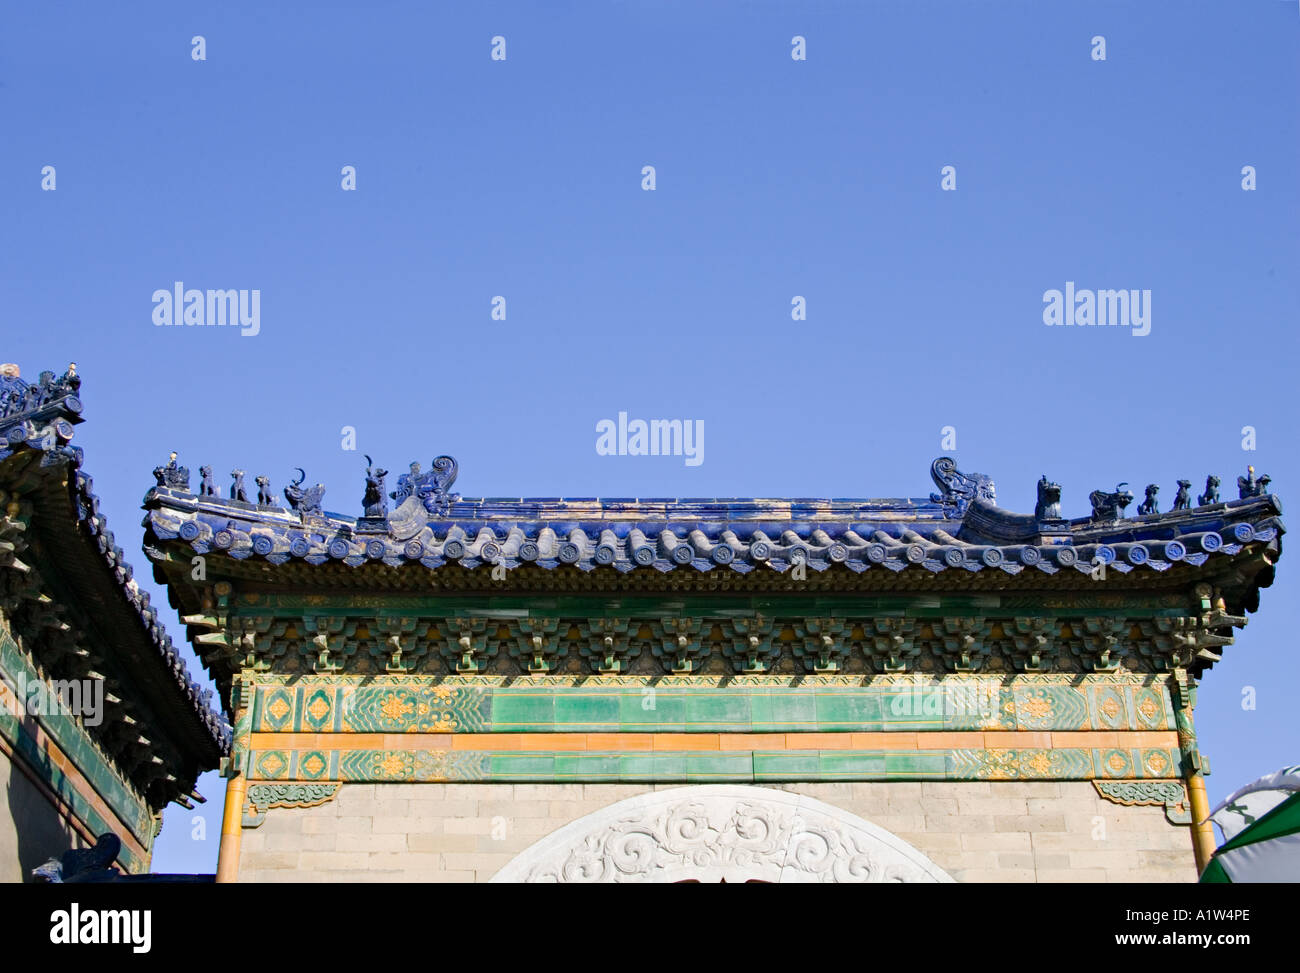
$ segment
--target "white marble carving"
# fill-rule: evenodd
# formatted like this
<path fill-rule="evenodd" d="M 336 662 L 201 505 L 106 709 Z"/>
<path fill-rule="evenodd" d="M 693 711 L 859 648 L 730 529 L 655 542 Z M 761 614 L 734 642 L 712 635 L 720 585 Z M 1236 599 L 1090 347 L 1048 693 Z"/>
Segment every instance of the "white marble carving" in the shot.
<path fill-rule="evenodd" d="M 669 882 L 689 880 L 704 882 L 949 882 L 953 880 L 919 851 L 886 831 L 829 804 L 791 792 L 747 785 L 704 785 L 653 791 L 612 805 L 565 826 L 524 851 L 493 877 L 492 882 Z"/>

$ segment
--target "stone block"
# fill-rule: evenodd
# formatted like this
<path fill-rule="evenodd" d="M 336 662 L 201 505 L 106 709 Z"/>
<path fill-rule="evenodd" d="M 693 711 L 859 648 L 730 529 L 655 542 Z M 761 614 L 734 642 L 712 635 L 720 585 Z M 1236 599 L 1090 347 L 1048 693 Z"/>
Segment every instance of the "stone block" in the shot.
<path fill-rule="evenodd" d="M 931 858 L 938 852 L 951 852 L 958 853 L 963 850 L 963 835 L 956 833 L 922 832 L 907 832 L 900 831 L 894 832 L 897 837 L 915 847 Z"/>
<path fill-rule="evenodd" d="M 1034 854 L 1035 869 L 1059 870 L 1068 870 L 1072 865 L 1070 852 L 1040 852 L 1035 849 Z"/>
<path fill-rule="evenodd" d="M 1106 870 L 1099 868 L 1071 868 L 1066 870 L 1040 869 L 1036 870 L 1037 881 L 1043 883 L 1100 883 L 1106 881 Z"/>
<path fill-rule="evenodd" d="M 949 872 L 958 882 L 971 883 L 1034 883 L 1036 872 L 1032 869 L 1003 869 L 994 867 L 990 868 L 959 870 Z"/>
<path fill-rule="evenodd" d="M 947 781 L 925 781 L 916 786 L 921 787 L 923 797 L 950 800 L 955 800 L 960 797 L 981 797 L 996 796 L 990 783 L 978 781 L 961 782 Z M 894 787 L 900 786 L 892 783 L 887 786 Z M 892 792 L 891 799 L 895 796 L 897 792 Z"/>
<path fill-rule="evenodd" d="M 409 851 L 438 853 L 447 852 L 469 852 L 479 850 L 478 844 L 483 838 L 470 834 L 412 834 L 405 837 Z"/>
<path fill-rule="evenodd" d="M 1066 822 L 1063 814 L 1051 815 L 998 815 L 993 817 L 993 826 L 996 830 L 1005 832 L 1062 833 L 1066 831 Z"/>
<path fill-rule="evenodd" d="M 386 834 L 365 833 L 361 834 L 339 834 L 333 850 L 341 852 L 405 852 L 408 847 L 408 837 L 404 834 Z"/>
<path fill-rule="evenodd" d="M 993 817 L 988 815 L 961 815 L 925 814 L 925 830 L 940 832 L 982 832 L 989 833 L 995 830 Z M 1000 828 L 996 830 L 1023 830 L 1019 828 Z"/>
<path fill-rule="evenodd" d="M 546 802 L 554 800 L 582 800 L 588 787 L 612 786 L 616 787 L 619 785 L 593 785 L 557 783 L 515 784 L 513 798 L 520 801 L 539 802 Z M 610 798 L 611 802 L 620 798 Z M 492 799 L 500 800 L 499 796 Z"/>
<path fill-rule="evenodd" d="M 459 834 L 482 835 L 490 834 L 493 825 L 491 819 L 479 817 L 468 817 L 464 818 L 447 819 L 443 821 L 441 831 L 446 834 Z"/>
<path fill-rule="evenodd" d="M 480 816 L 489 817 L 501 816 L 509 820 L 518 818 L 535 817 L 548 817 L 550 813 L 550 802 L 544 801 L 530 801 L 515 800 L 511 801 L 479 801 L 477 811 Z"/>
<path fill-rule="evenodd" d="M 375 790 L 377 785 L 371 784 L 362 784 L 344 783 L 331 803 L 336 807 L 341 815 L 356 813 L 353 809 L 372 805 L 376 799 Z"/>
<path fill-rule="evenodd" d="M 443 864 L 444 853 L 406 851 L 401 853 L 379 852 L 371 852 L 368 857 L 368 870 L 391 870 L 417 881 L 445 870 Z"/>
<path fill-rule="evenodd" d="M 493 800 L 497 801 L 512 800 L 515 795 L 515 785 L 507 783 L 488 784 L 484 783 L 450 783 L 445 785 L 447 789 L 447 797 L 451 800 Z"/>
<path fill-rule="evenodd" d="M 308 837 L 300 834 L 270 834 L 265 837 L 264 847 L 267 852 L 296 852 L 304 850 Z M 336 835 L 328 834 L 309 835 L 315 850 L 332 850 L 329 846 L 333 844 Z"/>
<path fill-rule="evenodd" d="M 959 796 L 957 800 L 958 812 L 963 815 L 992 815 L 999 816 L 1026 815 L 1027 800 L 1023 798 L 1003 797 L 969 797 Z"/>
<path fill-rule="evenodd" d="M 299 855 L 298 867 L 304 870 L 329 869 L 358 870 L 365 870 L 369 862 L 369 854 L 364 852 L 347 853 L 343 852 L 304 852 Z"/>
<path fill-rule="evenodd" d="M 330 822 L 338 833 L 370 833 L 373 829 L 373 818 L 369 816 L 349 816 L 335 818 Z"/>
<path fill-rule="evenodd" d="M 418 803 L 441 802 L 447 800 L 446 784 L 428 782 L 411 786 L 409 790 L 404 792 L 403 796 L 414 804 Z"/>
<path fill-rule="evenodd" d="M 1195 867 L 1195 860 L 1189 838 L 1187 848 L 1183 850 L 1140 850 L 1138 857 L 1138 863 L 1141 868 L 1167 869 L 1176 871 Z"/>
<path fill-rule="evenodd" d="M 375 834 L 437 833 L 443 831 L 452 822 L 432 817 L 421 818 L 407 815 L 400 817 L 376 817 L 372 819 L 372 829 Z"/>
<path fill-rule="evenodd" d="M 265 871 L 281 869 L 294 869 L 300 866 L 300 853 L 283 851 L 277 852 L 262 852 L 245 857 L 241 850 L 241 856 L 240 868 L 242 873 L 246 860 L 250 869 L 256 871 Z"/>
<path fill-rule="evenodd" d="M 478 876 L 480 881 L 485 881 L 506 865 L 514 856 L 508 853 L 495 854 L 478 852 L 466 853 L 448 852 L 441 855 L 443 869 L 450 871 L 472 871 Z"/>
<path fill-rule="evenodd" d="M 1031 836 L 1027 833 L 994 833 L 972 832 L 959 835 L 960 847 L 966 851 L 984 850 L 1032 853 Z"/>

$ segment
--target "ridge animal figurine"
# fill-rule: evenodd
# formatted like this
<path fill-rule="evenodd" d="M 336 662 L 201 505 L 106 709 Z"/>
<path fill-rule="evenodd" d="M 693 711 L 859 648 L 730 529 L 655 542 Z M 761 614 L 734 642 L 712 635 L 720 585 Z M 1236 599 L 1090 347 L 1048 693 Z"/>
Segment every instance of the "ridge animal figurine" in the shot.
<path fill-rule="evenodd" d="M 1037 520 L 1056 520 L 1061 519 L 1060 503 L 1061 497 L 1061 485 L 1049 481 L 1044 473 L 1037 485 L 1037 502 L 1035 510 L 1035 516 Z"/>
<path fill-rule="evenodd" d="M 1173 507 L 1174 511 L 1190 509 L 1191 505 L 1189 492 L 1191 484 L 1188 480 L 1179 479 L 1177 482 L 1178 489 L 1175 498 Z"/>
<path fill-rule="evenodd" d="M 1089 498 L 1093 508 L 1093 521 L 1117 520 L 1122 518 L 1123 511 L 1134 499 L 1133 494 L 1127 490 L 1128 483 L 1122 482 L 1117 485 L 1116 491 L 1109 493 L 1097 490 L 1090 493 Z"/>
<path fill-rule="evenodd" d="M 245 503 L 248 502 L 244 482 L 245 471 L 240 469 L 236 469 L 231 471 L 232 481 L 230 499 Z"/>
<path fill-rule="evenodd" d="M 1220 502 L 1218 489 L 1220 485 L 1220 480 L 1216 475 L 1207 476 L 1205 491 L 1198 498 L 1198 505 L 1203 506 Z"/>
<path fill-rule="evenodd" d="M 363 498 L 364 517 L 369 518 L 384 518 L 387 514 L 387 499 L 385 495 L 385 478 L 389 471 L 384 469 L 374 469 L 371 457 L 366 455 L 367 462 L 366 477 L 366 483 Z"/>
<path fill-rule="evenodd" d="M 1239 499 L 1264 496 L 1268 493 L 1267 488 L 1271 479 L 1267 474 L 1256 479 L 1253 465 L 1248 467 L 1248 475 L 1244 477 L 1239 476 L 1237 480 L 1239 488 Z"/>
<path fill-rule="evenodd" d="M 1152 515 L 1158 513 L 1157 497 L 1160 487 L 1156 484 L 1149 484 L 1145 489 L 1145 497 L 1143 502 L 1138 506 L 1138 515 Z"/>
<path fill-rule="evenodd" d="M 306 489 L 301 488 L 307 476 L 302 468 L 295 468 L 300 473 L 299 478 L 284 488 L 284 494 L 292 509 L 303 515 L 320 515 L 322 511 L 321 505 L 325 489 L 324 485 L 319 483 Z"/>
<path fill-rule="evenodd" d="M 190 472 L 188 467 L 178 465 L 176 452 L 172 451 L 169 455 L 169 460 L 167 464 L 156 467 L 153 471 L 158 486 L 189 493 Z"/>
<path fill-rule="evenodd" d="M 274 506 L 274 497 L 270 487 L 269 477 L 263 476 L 258 476 L 254 478 L 258 488 L 258 495 L 257 504 L 260 506 Z"/>

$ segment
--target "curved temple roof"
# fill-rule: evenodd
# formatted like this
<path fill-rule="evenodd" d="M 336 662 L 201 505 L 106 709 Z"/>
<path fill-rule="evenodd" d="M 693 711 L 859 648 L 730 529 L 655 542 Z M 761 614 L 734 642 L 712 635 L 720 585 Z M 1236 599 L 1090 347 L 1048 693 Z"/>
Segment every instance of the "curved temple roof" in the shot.
<path fill-rule="evenodd" d="M 1235 555 L 1253 541 L 1279 547 L 1281 503 L 1250 476 L 1243 498 L 1124 519 L 1120 515 L 1130 499 L 1096 491 L 1092 518 L 1061 519 L 1050 506 L 1026 516 L 998 508 L 991 479 L 958 472 L 950 458 L 936 460 L 931 473 L 941 491 L 920 499 L 464 498 L 438 490 L 394 493 L 401 505 L 382 518 L 358 518 L 322 511 L 290 496 L 290 507 L 191 494 L 186 470 L 183 477 L 157 474 L 160 484 L 145 497 L 147 545 L 181 541 L 197 554 L 218 553 L 237 560 L 359 566 L 374 562 L 395 567 L 415 563 L 437 570 L 454 562 L 464 569 L 534 565 L 545 570 L 571 565 L 584 572 L 605 566 L 617 572 L 785 572 L 801 563 L 811 571 L 1031 574 L 1092 573 L 1102 563 L 1115 572 L 1162 572 L 1179 563 L 1198 566 L 1213 558 Z M 317 504 L 325 489 L 318 485 L 313 499 Z"/>
<path fill-rule="evenodd" d="M 0 495 L 30 505 L 30 521 L 21 513 L 15 521 L 0 516 L 10 548 L 1 551 L 0 570 L 17 569 L 29 583 L 37 571 L 41 585 L 55 584 L 68 601 L 69 619 L 85 631 L 91 654 L 111 649 L 102 664 L 108 691 L 137 722 L 157 721 L 145 731 L 155 736 L 154 753 L 183 763 L 167 767 L 174 780 L 164 785 L 151 777 L 158 789 L 151 794 L 160 804 L 172 799 L 185 803 L 198 772 L 215 767 L 230 741 L 230 725 L 208 705 L 211 692 L 196 684 L 145 591 L 134 581 L 132 569 L 99 508 L 91 478 L 82 468 L 84 451 L 69 444 L 76 424 L 81 422 L 80 379 L 73 364 L 59 379 L 47 371 L 30 385 L 19 377 L 16 366 L 6 365 L 0 373 Z M 133 777 L 143 772 L 130 753 L 136 741 L 114 733 L 107 718 L 103 727 L 110 750 L 122 747 Z M 61 678 L 66 659 L 42 659 Z M 176 747 L 175 753 L 162 747 L 164 739 Z"/>

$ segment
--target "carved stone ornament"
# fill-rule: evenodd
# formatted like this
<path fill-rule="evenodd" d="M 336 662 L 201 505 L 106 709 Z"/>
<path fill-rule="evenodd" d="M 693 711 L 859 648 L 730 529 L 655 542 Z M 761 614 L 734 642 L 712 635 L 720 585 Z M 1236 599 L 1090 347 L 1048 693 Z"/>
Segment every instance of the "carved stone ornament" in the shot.
<path fill-rule="evenodd" d="M 341 785 L 336 782 L 320 783 L 278 783 L 270 784 L 260 783 L 250 785 L 247 792 L 242 823 L 242 827 L 249 829 L 259 827 L 264 821 L 268 810 L 272 808 L 304 808 L 317 806 L 332 800 L 337 794 Z"/>
<path fill-rule="evenodd" d="M 1093 780 L 1094 785 L 1100 795 L 1110 801 L 1125 806 L 1155 805 L 1164 807 L 1167 820 L 1174 825 L 1189 825 L 1191 821 L 1190 805 L 1184 783 L 1180 780 L 1150 781 L 1113 781 Z"/>
<path fill-rule="evenodd" d="M 492 882 L 669 882 L 692 880 L 703 882 L 951 882 L 952 878 L 914 848 L 888 832 L 838 808 L 797 793 L 744 785 L 703 785 L 650 792 L 612 805 L 574 822 L 531 846 L 493 877 Z"/>

